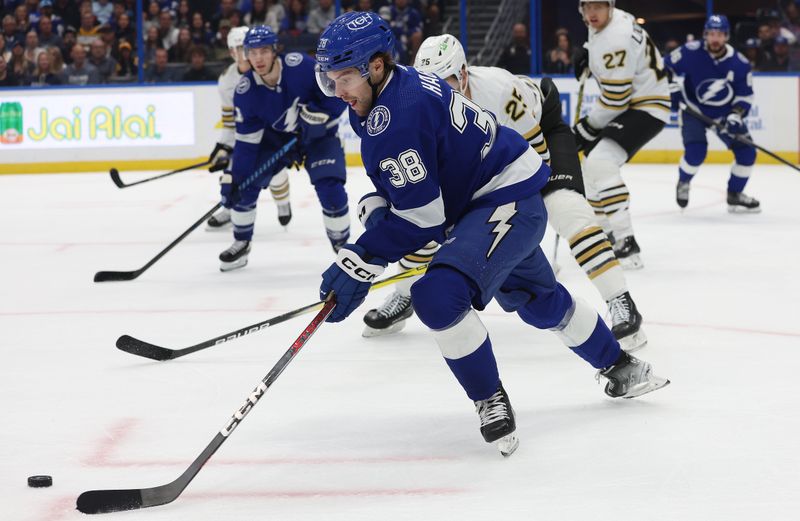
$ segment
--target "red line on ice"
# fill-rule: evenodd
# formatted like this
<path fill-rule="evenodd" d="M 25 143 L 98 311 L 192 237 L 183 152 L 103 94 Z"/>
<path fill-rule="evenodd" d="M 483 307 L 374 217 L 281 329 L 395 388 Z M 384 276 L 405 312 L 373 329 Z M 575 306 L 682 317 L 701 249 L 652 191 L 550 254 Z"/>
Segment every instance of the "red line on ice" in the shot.
<path fill-rule="evenodd" d="M 105 436 L 98 441 L 95 445 L 94 451 L 82 461 L 85 466 L 106 466 L 112 453 L 116 448 L 137 424 L 140 420 L 133 418 L 128 418 L 119 421 L 110 428 L 105 431 Z"/>
<path fill-rule="evenodd" d="M 65 518 L 69 514 L 75 512 L 76 502 L 76 498 L 71 496 L 62 496 L 51 501 L 48 505 L 46 510 L 42 514 L 35 517 L 35 521 L 57 521 Z"/>

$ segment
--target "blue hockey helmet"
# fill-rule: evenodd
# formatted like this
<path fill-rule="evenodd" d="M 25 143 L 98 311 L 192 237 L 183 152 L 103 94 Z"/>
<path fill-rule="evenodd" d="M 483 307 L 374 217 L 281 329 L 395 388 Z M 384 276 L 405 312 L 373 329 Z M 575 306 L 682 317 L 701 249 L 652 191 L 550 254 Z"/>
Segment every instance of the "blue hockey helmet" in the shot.
<path fill-rule="evenodd" d="M 243 45 L 246 52 L 251 49 L 259 48 L 276 45 L 278 41 L 278 37 L 269 26 L 263 25 L 257 25 L 249 29 L 244 38 Z"/>
<path fill-rule="evenodd" d="M 725 15 L 717 14 L 713 14 L 708 17 L 705 23 L 704 28 L 704 32 L 707 31 L 715 30 L 730 34 L 730 25 L 728 20 Z"/>
<path fill-rule="evenodd" d="M 394 38 L 391 28 L 378 14 L 371 12 L 350 12 L 337 17 L 322 33 L 317 47 L 316 60 L 317 81 L 323 92 L 329 96 L 334 96 L 335 86 L 332 80 L 327 76 L 327 72 L 355 67 L 363 79 L 369 76 L 369 61 L 375 54 L 384 52 L 391 53 L 394 48 Z"/>

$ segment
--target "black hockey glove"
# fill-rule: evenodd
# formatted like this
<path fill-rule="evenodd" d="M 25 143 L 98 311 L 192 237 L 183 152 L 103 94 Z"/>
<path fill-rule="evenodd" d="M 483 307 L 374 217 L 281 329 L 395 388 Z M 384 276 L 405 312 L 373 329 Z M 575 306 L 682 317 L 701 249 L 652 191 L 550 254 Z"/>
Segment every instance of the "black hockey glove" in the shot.
<path fill-rule="evenodd" d="M 600 131 L 592 127 L 588 122 L 588 116 L 584 116 L 572 129 L 576 139 L 576 143 L 578 147 L 578 151 L 581 152 L 589 148 L 591 144 L 595 142 L 599 136 Z"/>
<path fill-rule="evenodd" d="M 209 168 L 209 172 L 215 172 L 226 169 L 234 150 L 228 145 L 218 142 L 209 156 L 209 162 L 213 163 Z"/>
<path fill-rule="evenodd" d="M 576 79 L 580 80 L 585 70 L 589 69 L 589 52 L 586 48 L 582 47 L 577 47 L 572 57 L 572 61 L 574 65 L 574 71 Z"/>

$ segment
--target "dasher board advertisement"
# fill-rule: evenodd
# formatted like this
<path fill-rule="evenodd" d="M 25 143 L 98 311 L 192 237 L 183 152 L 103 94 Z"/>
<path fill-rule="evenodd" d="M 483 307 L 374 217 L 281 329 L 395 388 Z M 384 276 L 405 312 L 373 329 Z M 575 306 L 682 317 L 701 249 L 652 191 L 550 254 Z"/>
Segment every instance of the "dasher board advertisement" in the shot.
<path fill-rule="evenodd" d="M 134 93 L 109 89 L 107 93 L 79 94 L 65 94 L 60 92 L 54 96 L 28 95 L 19 91 L 0 94 L 0 151 L 35 149 L 127 147 L 160 147 L 195 144 L 194 104 L 194 93 L 188 89 L 184 92 L 160 92 Z"/>

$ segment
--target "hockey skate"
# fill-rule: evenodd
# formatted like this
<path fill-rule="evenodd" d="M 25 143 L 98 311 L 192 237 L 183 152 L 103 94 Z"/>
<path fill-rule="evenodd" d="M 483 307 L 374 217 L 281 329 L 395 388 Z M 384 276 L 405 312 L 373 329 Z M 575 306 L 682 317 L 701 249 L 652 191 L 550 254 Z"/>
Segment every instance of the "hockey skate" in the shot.
<path fill-rule="evenodd" d="M 496 392 L 489 399 L 475 402 L 477 412 L 481 422 L 480 432 L 487 443 L 497 442 L 498 449 L 504 457 L 510 456 L 519 447 L 519 439 L 513 434 L 516 427 L 514 413 L 507 394 L 501 382 Z"/>
<path fill-rule="evenodd" d="M 684 182 L 678 181 L 676 188 L 676 201 L 678 206 L 682 209 L 687 208 L 689 200 L 690 184 L 689 182 Z"/>
<path fill-rule="evenodd" d="M 231 222 L 231 214 L 230 210 L 226 208 L 222 208 L 222 209 L 207 220 L 206 225 L 207 223 L 206 230 L 209 231 L 218 231 L 222 230 L 227 229 Z"/>
<path fill-rule="evenodd" d="M 647 338 L 644 332 L 641 328 L 642 317 L 629 293 L 629 291 L 623 294 L 614 298 L 607 303 L 612 320 L 612 332 L 614 336 L 620 344 L 621 348 L 627 352 L 632 352 L 643 347 L 647 344 Z"/>
<path fill-rule="evenodd" d="M 292 218 L 292 212 L 290 203 L 286 202 L 288 203 L 282 204 L 277 204 L 278 214 L 278 220 L 281 225 L 285 227 L 289 224 Z"/>
<path fill-rule="evenodd" d="M 640 257 L 640 249 L 633 235 L 625 237 L 615 242 L 613 249 L 616 256 L 624 269 L 640 269 L 644 267 Z"/>
<path fill-rule="evenodd" d="M 601 376 L 608 380 L 604 390 L 607 395 L 614 398 L 633 398 L 664 387 L 671 382 L 667 379 L 653 375 L 651 365 L 630 355 L 623 351 L 621 356 L 614 365 L 598 371 L 597 376 L 598 382 Z"/>
<path fill-rule="evenodd" d="M 225 272 L 241 268 L 247 265 L 248 259 L 248 255 L 250 251 L 250 241 L 235 240 L 233 244 L 219 255 L 219 259 L 221 262 L 220 271 Z"/>
<path fill-rule="evenodd" d="M 393 292 L 382 305 L 367 312 L 363 319 L 366 325 L 362 334 L 363 337 L 371 337 L 391 334 L 400 331 L 405 327 L 407 319 L 414 314 L 410 296 L 404 296 L 397 292 Z"/>
<path fill-rule="evenodd" d="M 727 196 L 728 212 L 731 213 L 761 213 L 760 202 L 754 198 L 747 195 L 741 192 L 728 192 Z"/>

